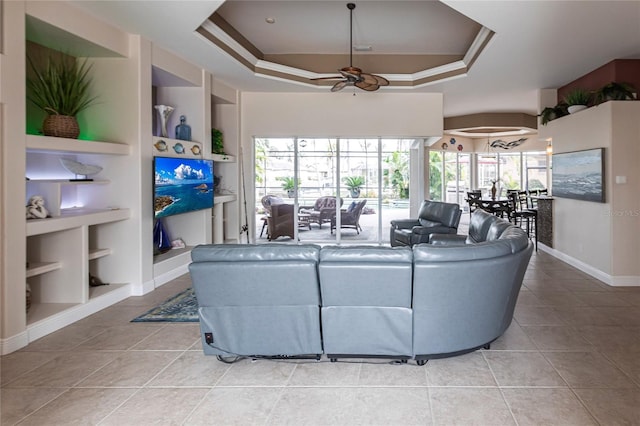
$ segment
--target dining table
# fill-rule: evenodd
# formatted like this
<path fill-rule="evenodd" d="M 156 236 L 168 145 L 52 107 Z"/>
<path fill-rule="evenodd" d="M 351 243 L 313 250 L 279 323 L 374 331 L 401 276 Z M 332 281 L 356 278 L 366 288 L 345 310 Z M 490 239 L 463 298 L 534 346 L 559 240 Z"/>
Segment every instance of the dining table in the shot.
<path fill-rule="evenodd" d="M 475 203 L 474 207 L 479 208 L 488 212 L 495 215 L 505 218 L 509 219 L 509 213 L 511 209 L 510 204 L 509 198 L 505 197 L 498 197 L 494 198 L 488 197 L 479 197 L 481 198 L 470 199 L 469 202 L 471 203 Z"/>

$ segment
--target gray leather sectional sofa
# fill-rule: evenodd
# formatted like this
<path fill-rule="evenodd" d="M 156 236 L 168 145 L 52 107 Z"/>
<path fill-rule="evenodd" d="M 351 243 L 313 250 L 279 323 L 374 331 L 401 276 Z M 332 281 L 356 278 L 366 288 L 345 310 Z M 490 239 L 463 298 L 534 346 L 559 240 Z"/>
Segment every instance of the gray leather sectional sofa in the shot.
<path fill-rule="evenodd" d="M 410 247 L 292 245 L 275 243 L 256 245 L 202 245 L 194 248 L 189 268 L 199 307 L 200 325 L 204 354 L 218 356 L 222 361 L 235 356 L 280 357 L 310 356 L 319 359 L 323 353 L 332 360 L 345 357 L 378 357 L 416 360 L 421 365 L 431 358 L 457 355 L 487 346 L 508 328 L 533 247 L 524 230 L 479 210 L 470 223 L 470 236 L 432 235 L 434 244 L 420 244 Z"/>

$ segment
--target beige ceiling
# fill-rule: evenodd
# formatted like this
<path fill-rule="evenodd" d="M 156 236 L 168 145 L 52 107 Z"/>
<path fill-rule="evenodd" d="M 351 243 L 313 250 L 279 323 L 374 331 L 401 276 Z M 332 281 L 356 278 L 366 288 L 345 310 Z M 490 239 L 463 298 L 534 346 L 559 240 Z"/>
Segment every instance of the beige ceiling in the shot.
<path fill-rule="evenodd" d="M 442 0 L 438 2 L 494 32 L 493 37 L 464 76 L 421 86 L 394 86 L 380 88 L 386 92 L 430 92 L 443 94 L 444 116 L 448 118 L 483 113 L 526 113 L 533 116 L 539 111 L 538 94 L 540 89 L 558 88 L 615 59 L 640 59 L 640 1 L 594 0 L 590 1 L 492 0 Z M 211 72 L 216 79 L 244 92 L 303 92 L 318 93 L 329 89 L 309 84 L 292 84 L 291 80 L 268 77 L 255 73 L 224 50 L 205 39 L 196 31 L 219 9 L 237 1 L 206 0 L 71 0 L 75 5 L 132 34 L 137 34 Z M 344 44 L 337 54 L 348 54 L 348 15 L 345 1 L 321 1 L 298 0 L 285 3 L 325 5 L 335 8 L 333 19 L 326 19 L 319 13 L 312 16 L 291 13 L 300 27 L 289 38 L 310 46 L 314 37 L 325 40 L 331 37 Z M 375 30 L 384 31 L 390 41 L 402 46 L 416 40 L 410 33 L 412 27 L 431 28 L 426 25 L 408 25 L 412 16 L 396 24 L 395 15 L 381 14 L 384 23 Z M 379 3 L 404 4 L 394 0 L 358 0 L 353 20 L 364 26 L 371 18 L 364 19 L 368 7 Z M 373 36 L 358 30 L 355 34 L 359 43 L 371 43 L 374 50 L 382 47 L 376 42 L 365 39 Z M 259 44 L 270 37 L 259 37 L 253 42 L 269 55 L 268 46 Z M 440 25 L 437 31 L 428 35 L 428 40 L 436 39 L 442 29 Z M 409 3 L 432 3 L 425 0 L 417 0 Z M 285 18 L 276 15 L 276 25 Z M 259 13 L 260 20 L 264 20 L 264 13 Z"/>
<path fill-rule="evenodd" d="M 311 79 L 336 74 L 337 70 L 350 64 L 350 12 L 343 1 L 236 1 L 232 0 L 226 2 L 198 28 L 197 32 L 257 75 L 277 78 L 305 85 L 331 85 L 332 81 Z M 353 64 L 366 72 L 382 75 L 390 80 L 390 86 L 405 87 L 423 86 L 466 74 L 492 37 L 493 32 L 442 3 L 433 1 L 360 1 L 353 12 Z"/>

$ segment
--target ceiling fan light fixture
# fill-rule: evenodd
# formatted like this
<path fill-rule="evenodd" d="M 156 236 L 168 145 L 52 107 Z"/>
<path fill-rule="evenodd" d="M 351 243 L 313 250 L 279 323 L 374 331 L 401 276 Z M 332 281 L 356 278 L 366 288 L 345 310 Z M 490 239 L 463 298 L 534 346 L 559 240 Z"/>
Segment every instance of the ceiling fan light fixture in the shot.
<path fill-rule="evenodd" d="M 311 80 L 340 80 L 332 86 L 331 91 L 336 92 L 341 90 L 347 86 L 355 86 L 366 91 L 377 91 L 381 86 L 385 86 L 389 85 L 389 81 L 384 77 L 377 75 L 365 73 L 359 68 L 353 66 L 353 51 L 358 49 L 353 44 L 353 11 L 356 6 L 354 3 L 347 3 L 347 7 L 350 12 L 350 49 L 349 54 L 350 62 L 349 66 L 338 70 L 341 75 L 333 77 L 325 77 L 315 78 Z M 358 46 L 365 51 L 371 50 L 371 46 Z"/>

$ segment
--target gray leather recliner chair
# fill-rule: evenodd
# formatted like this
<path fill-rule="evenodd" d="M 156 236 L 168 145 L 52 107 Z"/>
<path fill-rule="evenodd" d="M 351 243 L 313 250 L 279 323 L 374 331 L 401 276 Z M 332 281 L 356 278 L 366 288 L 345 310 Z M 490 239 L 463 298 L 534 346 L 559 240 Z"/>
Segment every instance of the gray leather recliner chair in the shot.
<path fill-rule="evenodd" d="M 443 233 L 456 234 L 461 215 L 461 210 L 459 204 L 424 200 L 421 205 L 416 219 L 410 219 L 392 220 L 390 230 L 390 242 L 391 246 L 411 246 L 421 243 L 428 243 L 430 240 L 430 235 L 436 233 Z"/>

